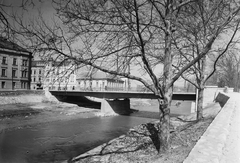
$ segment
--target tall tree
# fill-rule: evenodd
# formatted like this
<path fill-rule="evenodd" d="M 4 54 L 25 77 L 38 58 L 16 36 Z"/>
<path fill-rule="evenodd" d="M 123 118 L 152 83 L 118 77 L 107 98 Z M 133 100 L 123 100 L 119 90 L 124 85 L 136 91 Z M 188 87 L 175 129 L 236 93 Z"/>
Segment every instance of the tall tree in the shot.
<path fill-rule="evenodd" d="M 182 12 L 183 20 L 183 24 L 179 24 L 183 27 L 179 33 L 173 43 L 176 51 L 180 56 L 176 56 L 176 61 L 173 66 L 178 70 L 185 66 L 185 64 L 191 62 L 194 58 L 198 57 L 206 46 L 209 41 L 211 34 L 219 31 L 218 27 L 225 23 L 226 16 L 232 12 L 231 4 L 227 1 L 221 1 L 215 0 L 211 1 L 203 0 L 204 1 L 199 1 L 188 6 L 187 10 L 184 12 Z M 236 18 L 232 18 L 232 23 L 224 26 L 224 29 L 221 30 L 221 34 L 219 38 L 227 38 L 226 33 L 228 33 L 230 37 L 221 42 L 219 41 L 207 52 L 209 56 L 206 55 L 199 60 L 191 67 L 181 75 L 182 77 L 196 87 L 198 91 L 197 108 L 197 119 L 199 120 L 203 118 L 203 94 L 205 85 L 208 79 L 212 76 L 216 69 L 216 63 L 222 55 L 224 55 L 227 51 L 232 46 L 235 41 L 234 38 L 239 28 L 239 20 Z M 214 60 L 213 68 L 211 70 L 207 70 L 208 58 L 212 55 L 216 56 Z M 193 15 L 191 16 L 187 16 L 185 15 Z"/>
<path fill-rule="evenodd" d="M 160 1 L 156 0 L 120 0 L 103 0 L 73 1 L 69 0 L 67 1 L 58 1 L 54 3 L 58 19 L 53 20 L 49 26 L 43 17 L 40 17 L 34 22 L 25 23 L 21 18 L 15 17 L 16 30 L 22 37 L 30 48 L 44 56 L 62 59 L 74 60 L 76 64 L 84 64 L 108 73 L 139 81 L 152 91 L 158 97 L 159 105 L 159 135 L 160 147 L 159 152 L 163 152 L 169 149 L 169 123 L 170 105 L 172 97 L 173 84 L 185 71 L 207 55 L 212 46 L 221 33 L 225 31 L 225 27 L 232 22 L 233 18 L 238 14 L 240 8 L 236 8 L 228 15 L 226 15 L 216 22 L 219 25 L 210 33 L 199 51 L 198 55 L 182 66 L 175 74 L 172 66 L 176 53 L 173 53 L 173 43 L 176 35 L 183 31 L 186 26 L 180 25 L 185 23 L 185 20 L 193 16 L 187 13 L 184 18 L 181 14 L 186 12 L 193 4 L 199 4 L 198 0 L 177 1 L 171 0 Z M 132 74 L 127 71 L 129 64 L 145 72 L 149 78 L 147 79 L 137 74 Z M 159 64 L 163 64 L 163 75 L 160 76 L 152 70 Z M 201 6 L 205 9 L 205 4 Z M 201 1 L 203 4 L 207 1 Z M 198 30 L 204 30 L 202 27 Z"/>
<path fill-rule="evenodd" d="M 231 87 L 235 89 L 233 90 L 237 92 L 239 91 L 240 84 L 239 86 L 240 74 L 240 57 L 238 53 L 238 50 L 235 49 L 230 51 L 225 55 L 220 58 L 218 63 L 217 64 L 217 69 L 219 76 L 219 80 L 223 82 L 224 82 L 225 86 Z"/>

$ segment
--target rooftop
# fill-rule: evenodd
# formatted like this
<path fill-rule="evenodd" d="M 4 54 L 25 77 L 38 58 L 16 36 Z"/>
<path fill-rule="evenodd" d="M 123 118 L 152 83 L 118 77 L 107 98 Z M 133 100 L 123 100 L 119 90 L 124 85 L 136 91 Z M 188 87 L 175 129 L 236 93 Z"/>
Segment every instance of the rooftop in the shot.
<path fill-rule="evenodd" d="M 30 53 L 28 52 L 30 51 L 28 51 L 25 49 L 21 47 L 15 43 L 12 42 L 6 39 L 7 38 L 0 37 L 0 48 L 5 49 L 17 51 Z"/>

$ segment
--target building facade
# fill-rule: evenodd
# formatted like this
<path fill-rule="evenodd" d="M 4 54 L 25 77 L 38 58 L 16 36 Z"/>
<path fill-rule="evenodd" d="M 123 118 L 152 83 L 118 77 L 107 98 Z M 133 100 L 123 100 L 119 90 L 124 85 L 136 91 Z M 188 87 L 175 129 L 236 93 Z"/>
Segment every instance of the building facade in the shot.
<path fill-rule="evenodd" d="M 44 74 L 44 80 L 43 87 L 44 89 L 55 90 L 75 90 L 76 88 L 76 75 L 77 65 L 76 65 L 71 62 L 60 62 L 48 61 L 45 67 Z"/>
<path fill-rule="evenodd" d="M 50 60 L 48 61 L 32 61 L 32 72 L 31 77 L 32 81 L 31 85 L 31 89 L 36 89 L 59 90 L 68 90 L 101 91 L 127 91 L 129 84 L 129 80 L 125 78 L 120 78 L 113 75 L 110 75 L 101 71 L 93 69 L 94 71 L 85 67 L 78 67 L 78 65 L 74 63 L 69 61 L 65 61 L 61 62 L 59 61 Z"/>
<path fill-rule="evenodd" d="M 87 72 L 77 76 L 77 88 L 78 90 L 95 91 L 122 91 L 127 90 L 127 81 L 123 80 L 120 78 L 116 76 L 105 73 L 101 71 L 97 71 L 93 73 L 91 73 Z"/>
<path fill-rule="evenodd" d="M 41 60 L 35 60 L 37 61 L 32 61 L 31 76 L 31 89 L 43 89 L 43 86 L 45 78 L 44 73 L 45 75 L 45 70 L 46 62 Z"/>
<path fill-rule="evenodd" d="M 0 38 L 0 90 L 5 90 L 26 89 L 30 89 L 31 77 L 31 65 L 32 53 L 12 42 L 11 42 L 4 38 Z"/>

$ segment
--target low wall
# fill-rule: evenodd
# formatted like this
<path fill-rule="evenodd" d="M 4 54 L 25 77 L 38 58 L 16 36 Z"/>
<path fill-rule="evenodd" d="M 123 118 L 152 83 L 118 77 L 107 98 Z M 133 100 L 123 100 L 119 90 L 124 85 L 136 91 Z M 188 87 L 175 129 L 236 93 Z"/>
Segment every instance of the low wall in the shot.
<path fill-rule="evenodd" d="M 48 91 L 46 92 L 42 90 L 19 90 L 15 91 L 1 91 L 0 94 L 0 105 L 10 104 L 23 103 L 27 103 L 44 102 L 57 102 L 57 100 L 52 96 L 48 94 L 50 94 Z"/>
<path fill-rule="evenodd" d="M 220 96 L 219 100 L 223 99 L 224 101 L 226 98 L 222 96 L 224 96 L 228 95 L 230 98 L 219 113 L 212 122 L 191 151 L 189 155 L 185 160 L 184 163 L 194 163 L 221 162 L 221 159 L 226 142 L 229 135 L 229 132 L 232 120 L 232 116 L 234 115 L 234 111 L 240 108 L 236 107 L 236 100 L 238 100 L 234 97 L 234 93 L 222 94 L 220 92 Z"/>

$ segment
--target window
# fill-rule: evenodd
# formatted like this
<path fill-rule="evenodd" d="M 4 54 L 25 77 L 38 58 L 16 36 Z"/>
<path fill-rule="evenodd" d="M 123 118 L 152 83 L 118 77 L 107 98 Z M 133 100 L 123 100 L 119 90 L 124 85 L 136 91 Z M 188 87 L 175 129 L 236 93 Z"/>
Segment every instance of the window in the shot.
<path fill-rule="evenodd" d="M 41 82 L 41 77 L 39 77 L 39 81 Z"/>
<path fill-rule="evenodd" d="M 13 84 L 12 87 L 14 90 L 16 86 L 16 82 L 11 83 Z"/>
<path fill-rule="evenodd" d="M 21 82 L 21 87 L 22 89 L 27 88 L 28 85 L 27 82 Z"/>
<path fill-rule="evenodd" d="M 1 83 L 1 87 L 3 90 L 6 86 L 6 85 L 5 81 L 2 81 Z"/>
<path fill-rule="evenodd" d="M 28 71 L 24 70 L 22 72 L 22 77 L 26 78 L 27 76 L 27 72 Z"/>
<path fill-rule="evenodd" d="M 13 58 L 13 65 L 17 65 L 17 58 Z"/>
<path fill-rule="evenodd" d="M 2 71 L 2 77 L 7 77 L 6 71 L 7 70 L 3 68 Z"/>
<path fill-rule="evenodd" d="M 70 78 L 70 82 L 74 82 L 74 76 L 71 75 Z"/>
<path fill-rule="evenodd" d="M 7 64 L 7 57 L 3 56 L 2 60 L 2 64 Z"/>
<path fill-rule="evenodd" d="M 27 66 L 28 64 L 27 65 L 28 60 L 27 59 L 23 59 L 22 62 L 22 66 Z"/>
<path fill-rule="evenodd" d="M 41 70 L 39 70 L 39 74 L 41 74 Z"/>
<path fill-rule="evenodd" d="M 34 76 L 33 81 L 34 83 L 36 80 Z"/>
<path fill-rule="evenodd" d="M 13 69 L 12 72 L 12 77 L 17 77 L 17 70 Z"/>

